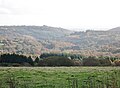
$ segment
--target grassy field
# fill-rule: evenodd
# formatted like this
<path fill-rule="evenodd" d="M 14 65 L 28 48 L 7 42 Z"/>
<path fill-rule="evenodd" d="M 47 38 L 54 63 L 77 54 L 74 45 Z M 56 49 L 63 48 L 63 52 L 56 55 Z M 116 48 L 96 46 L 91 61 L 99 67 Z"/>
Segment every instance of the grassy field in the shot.
<path fill-rule="evenodd" d="M 0 88 L 120 88 L 120 67 L 0 67 Z"/>

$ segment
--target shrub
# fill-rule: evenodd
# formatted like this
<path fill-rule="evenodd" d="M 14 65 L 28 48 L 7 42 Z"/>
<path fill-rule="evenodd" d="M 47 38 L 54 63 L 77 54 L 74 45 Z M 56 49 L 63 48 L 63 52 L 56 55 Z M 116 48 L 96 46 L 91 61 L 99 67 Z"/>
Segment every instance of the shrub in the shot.
<path fill-rule="evenodd" d="M 83 60 L 83 65 L 86 66 L 99 66 L 100 64 L 99 60 L 94 57 L 93 57 L 89 56 L 91 57 L 85 58 Z"/>
<path fill-rule="evenodd" d="M 120 60 L 115 60 L 114 62 L 116 66 L 120 66 Z"/>
<path fill-rule="evenodd" d="M 74 64 L 74 66 L 82 66 L 82 62 L 79 60 L 73 60 Z"/>
<path fill-rule="evenodd" d="M 74 64 L 73 60 L 71 60 L 65 57 L 59 56 L 60 57 L 56 56 L 50 56 L 52 57 L 44 58 L 44 59 L 39 61 L 38 65 L 41 66 L 73 66 Z"/>
<path fill-rule="evenodd" d="M 104 58 L 100 59 L 99 58 L 100 65 L 103 66 L 110 66 L 111 64 L 111 62 L 107 59 L 102 59 Z"/>
<path fill-rule="evenodd" d="M 13 54 L 15 53 L 11 54 L 2 54 L 1 56 L 0 63 L 8 63 L 4 66 L 10 65 L 11 63 L 11 67 L 13 63 L 21 64 L 24 63 L 30 63 L 28 64 L 33 65 L 34 64 L 32 58 L 31 57 L 27 57 L 23 55 Z"/>

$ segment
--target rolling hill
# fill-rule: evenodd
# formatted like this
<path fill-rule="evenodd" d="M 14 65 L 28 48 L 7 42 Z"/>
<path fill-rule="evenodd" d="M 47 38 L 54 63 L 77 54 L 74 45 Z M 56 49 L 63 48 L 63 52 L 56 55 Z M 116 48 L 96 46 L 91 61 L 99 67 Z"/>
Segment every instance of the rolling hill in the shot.
<path fill-rule="evenodd" d="M 120 27 L 115 27 L 117 28 L 113 28 L 107 31 L 116 32 L 120 32 Z"/>
<path fill-rule="evenodd" d="M 120 44 L 119 46 L 120 40 L 120 27 L 114 28 L 107 31 L 100 31 L 88 30 L 85 32 L 76 32 L 61 28 L 56 27 L 52 27 L 44 25 L 42 26 L 0 26 L 0 52 L 3 53 L 7 53 L 7 52 L 11 53 L 28 54 L 40 54 L 43 52 L 59 52 L 76 53 L 88 55 L 103 55 L 101 54 L 110 55 L 119 55 L 120 51 Z"/>

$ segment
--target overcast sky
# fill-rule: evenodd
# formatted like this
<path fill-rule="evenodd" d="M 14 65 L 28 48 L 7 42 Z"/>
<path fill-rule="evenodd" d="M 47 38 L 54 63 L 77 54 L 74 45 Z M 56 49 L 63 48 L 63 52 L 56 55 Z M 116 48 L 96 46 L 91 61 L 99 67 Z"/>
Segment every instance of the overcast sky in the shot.
<path fill-rule="evenodd" d="M 0 0 L 0 25 L 40 25 L 45 25 L 58 27 L 69 28 L 91 28 L 89 29 L 95 28 L 99 28 L 97 29 L 104 28 L 111 28 L 115 27 L 120 26 L 120 0 Z"/>

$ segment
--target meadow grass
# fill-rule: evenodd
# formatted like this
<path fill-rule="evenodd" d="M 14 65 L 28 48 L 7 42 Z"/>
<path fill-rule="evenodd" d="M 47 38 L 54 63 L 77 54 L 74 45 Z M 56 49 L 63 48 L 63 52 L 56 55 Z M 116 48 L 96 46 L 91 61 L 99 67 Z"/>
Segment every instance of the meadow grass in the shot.
<path fill-rule="evenodd" d="M 0 67 L 0 88 L 120 88 L 120 67 Z"/>

